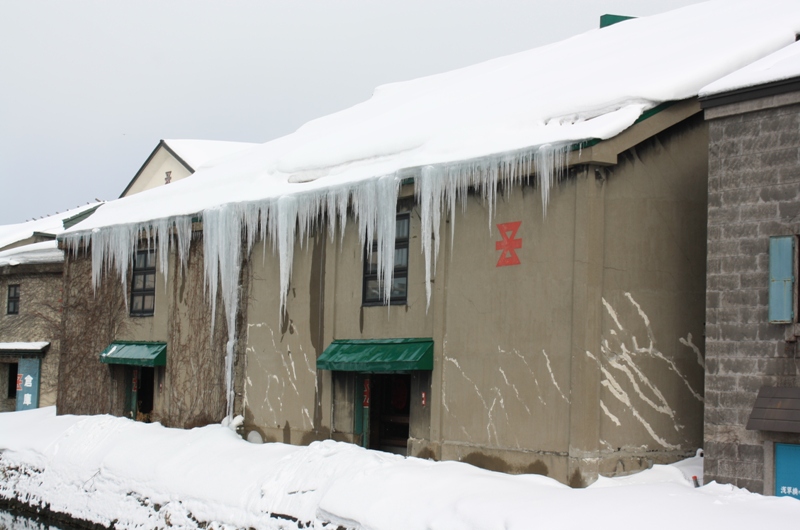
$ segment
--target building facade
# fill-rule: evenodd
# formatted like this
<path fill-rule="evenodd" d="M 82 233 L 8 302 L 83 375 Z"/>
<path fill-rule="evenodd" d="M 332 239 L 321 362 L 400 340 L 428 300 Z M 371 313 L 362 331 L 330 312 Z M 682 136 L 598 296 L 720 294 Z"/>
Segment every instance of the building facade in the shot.
<path fill-rule="evenodd" d="M 796 77 L 717 93 L 704 99 L 705 115 L 709 128 L 709 190 L 706 343 L 705 480 L 729 483 L 763 494 L 786 494 L 787 486 L 797 494 L 797 478 L 786 478 L 787 470 L 800 461 L 800 376 L 797 341 L 800 331 L 797 307 L 797 239 L 800 229 L 800 78 Z"/>

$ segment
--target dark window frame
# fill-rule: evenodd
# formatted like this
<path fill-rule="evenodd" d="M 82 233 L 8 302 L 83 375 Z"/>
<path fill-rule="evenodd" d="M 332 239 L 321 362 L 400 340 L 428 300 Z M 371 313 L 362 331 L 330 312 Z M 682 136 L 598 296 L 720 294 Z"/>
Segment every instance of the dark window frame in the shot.
<path fill-rule="evenodd" d="M 155 286 L 156 280 L 155 249 L 142 249 L 135 252 L 133 263 L 130 304 L 130 315 L 140 317 L 153 316 L 155 305 Z M 152 300 L 152 306 L 148 308 L 146 303 L 148 299 Z M 144 262 L 144 266 L 141 265 L 140 256 L 145 256 Z M 137 288 L 137 280 L 141 277 L 141 284 Z M 148 281 L 150 278 L 152 287 L 148 287 Z"/>
<path fill-rule="evenodd" d="M 405 266 L 394 266 L 393 279 L 403 278 L 406 280 L 405 287 L 405 292 L 400 296 L 392 296 L 388 302 L 389 305 L 406 305 L 408 297 L 408 266 L 410 231 L 410 212 L 398 213 L 395 221 L 399 222 L 405 220 L 408 224 L 408 231 L 404 237 L 395 237 L 395 251 L 404 249 L 406 253 Z M 373 242 L 371 252 L 365 252 L 362 271 L 362 306 L 382 306 L 387 305 L 386 301 L 382 299 L 382 284 L 379 284 L 380 291 L 377 298 L 370 297 L 367 287 L 369 281 L 377 281 L 378 275 L 377 270 L 373 271 L 370 270 L 370 259 L 371 253 L 377 251 L 377 242 Z"/>
<path fill-rule="evenodd" d="M 7 310 L 7 314 L 11 315 L 15 315 L 19 314 L 20 304 L 20 284 L 9 284 L 8 287 Z"/>
<path fill-rule="evenodd" d="M 7 363 L 8 374 L 7 381 L 8 385 L 7 392 L 7 399 L 16 399 L 16 393 L 18 373 L 18 363 Z"/>

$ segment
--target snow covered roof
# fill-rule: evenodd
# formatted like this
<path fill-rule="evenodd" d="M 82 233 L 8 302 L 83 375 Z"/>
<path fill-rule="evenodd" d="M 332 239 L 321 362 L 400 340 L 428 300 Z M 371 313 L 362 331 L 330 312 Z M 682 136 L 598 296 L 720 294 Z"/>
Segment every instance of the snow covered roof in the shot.
<path fill-rule="evenodd" d="M 800 78 L 800 41 L 781 49 L 714 82 L 701 89 L 700 96 L 709 96 L 717 94 L 795 78 Z"/>
<path fill-rule="evenodd" d="M 92 208 L 96 207 L 98 203 L 92 203 L 43 218 L 16 224 L 4 225 L 0 225 L 0 249 L 13 244 L 27 239 L 33 237 L 34 233 L 50 234 L 56 236 L 64 231 L 63 221 Z"/>
<path fill-rule="evenodd" d="M 164 139 L 163 141 L 181 160 L 187 164 L 191 170 L 196 170 L 208 162 L 226 157 L 246 150 L 258 145 L 254 143 L 223 141 L 180 139 Z"/>
<path fill-rule="evenodd" d="M 0 267 L 7 266 L 14 266 L 24 264 L 62 263 L 64 259 L 63 251 L 59 249 L 55 240 L 25 245 L 0 252 Z"/>
<path fill-rule="evenodd" d="M 378 87 L 370 99 L 349 109 L 308 122 L 294 133 L 227 158 L 223 163 L 204 166 L 192 178 L 106 204 L 74 231 L 198 213 L 224 204 L 276 199 L 282 196 L 343 187 L 384 176 L 414 176 L 425 166 L 445 166 L 545 146 L 611 138 L 632 125 L 646 111 L 663 102 L 694 97 L 706 85 L 793 42 L 800 27 L 800 3 L 795 0 L 716 0 L 583 33 L 559 42 L 438 75 Z"/>
<path fill-rule="evenodd" d="M 0 342 L 0 352 L 9 353 L 7 352 L 22 353 L 36 353 L 40 352 L 49 346 L 50 342 Z"/>

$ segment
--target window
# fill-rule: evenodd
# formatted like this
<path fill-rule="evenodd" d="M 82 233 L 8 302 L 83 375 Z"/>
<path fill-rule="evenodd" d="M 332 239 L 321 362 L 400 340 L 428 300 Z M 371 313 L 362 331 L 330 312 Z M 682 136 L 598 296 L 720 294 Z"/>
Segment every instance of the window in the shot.
<path fill-rule="evenodd" d="M 389 301 L 392 304 L 404 304 L 407 299 L 409 236 L 410 214 L 397 215 L 394 263 L 394 271 L 392 280 L 391 297 Z M 364 264 L 363 285 L 363 305 L 382 305 L 383 283 L 378 281 L 377 258 L 377 243 L 374 243 L 371 249 L 367 251 Z"/>
<path fill-rule="evenodd" d="M 150 316 L 154 314 L 155 291 L 155 251 L 149 250 L 141 250 L 136 253 L 133 269 L 133 283 L 131 293 L 131 307 L 130 314 L 133 316 Z"/>
<path fill-rule="evenodd" d="M 20 296 L 20 284 L 14 285 L 8 285 L 7 314 L 19 314 Z"/>
<path fill-rule="evenodd" d="M 794 321 L 795 261 L 795 236 L 770 237 L 769 258 L 769 323 L 790 323 Z"/>

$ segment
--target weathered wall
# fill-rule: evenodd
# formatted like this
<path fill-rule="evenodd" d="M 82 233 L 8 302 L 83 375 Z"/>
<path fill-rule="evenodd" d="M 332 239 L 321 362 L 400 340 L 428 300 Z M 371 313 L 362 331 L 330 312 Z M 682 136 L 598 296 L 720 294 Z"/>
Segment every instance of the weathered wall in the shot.
<path fill-rule="evenodd" d="M 24 265 L 0 267 L 0 342 L 50 342 L 50 346 L 41 361 L 39 407 L 50 406 L 56 403 L 57 386 L 61 341 L 61 305 L 62 295 L 61 264 L 48 264 L 46 265 Z M 17 315 L 7 315 L 8 284 L 20 284 L 20 309 Z M 0 374 L 4 378 L 0 392 L 0 411 L 14 410 L 17 402 L 13 399 L 6 399 L 7 366 Z M 17 362 L 17 359 L 6 358 L 1 360 Z"/>
<path fill-rule="evenodd" d="M 772 442 L 800 443 L 800 435 L 747 431 L 745 427 L 760 386 L 800 386 L 795 339 L 800 332 L 794 324 L 768 324 L 769 237 L 800 234 L 800 105 L 797 93 L 727 105 L 706 111 L 710 132 L 709 153 L 708 255 L 706 331 L 707 368 L 706 373 L 705 444 L 705 479 L 734 484 L 756 492 L 771 493 L 772 483 L 764 478 L 772 472 L 765 464 L 765 451 Z M 789 95 L 796 104 L 785 104 Z"/>
<path fill-rule="evenodd" d="M 140 341 L 161 341 L 167 343 L 167 366 L 155 370 L 154 410 L 151 419 L 169 426 L 192 427 L 219 421 L 225 416 L 225 345 L 227 341 L 227 330 L 221 302 L 217 299 L 217 316 L 212 334 L 211 307 L 203 290 L 202 240 L 195 239 L 184 271 L 173 253 L 167 277 L 157 271 L 155 313 L 147 317 L 131 317 L 125 303 L 125 295 L 118 277 L 107 275 L 95 295 L 91 283 L 91 256 L 69 257 L 65 267 L 65 309 L 64 326 L 66 333 L 60 383 L 59 413 L 89 414 L 108 413 L 123 415 L 124 403 L 123 368 L 104 364 L 99 361 L 99 353 L 115 340 Z"/>
<path fill-rule="evenodd" d="M 706 128 L 701 119 L 692 119 L 627 152 L 612 170 L 587 166 L 571 173 L 554 191 L 545 217 L 538 190 L 528 185 L 498 199 L 495 218 L 490 219 L 488 205 L 471 195 L 466 208 L 442 225 L 440 255 L 433 279 L 431 303 L 426 307 L 419 215 L 412 209 L 407 304 L 389 307 L 361 307 L 363 261 L 355 227 L 351 222 L 342 239 L 314 236 L 304 249 L 297 243 L 285 320 L 279 323 L 278 259 L 257 243 L 252 255 L 247 329 L 245 431 L 256 430 L 264 439 L 303 444 L 322 437 L 353 441 L 354 375 L 315 370 L 315 360 L 334 339 L 406 337 L 434 338 L 434 370 L 412 378 L 410 454 L 441 459 L 458 459 L 500 471 L 542 473 L 579 486 L 593 480 L 597 473 L 624 473 L 691 454 L 701 445 L 703 376 L 702 332 L 705 290 Z M 499 223 L 521 222 L 515 237 L 522 240 L 518 265 L 498 267 Z M 423 409 L 419 396 L 428 391 L 428 403 Z"/>

